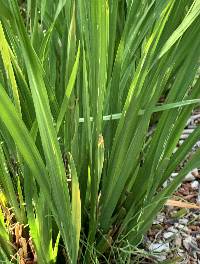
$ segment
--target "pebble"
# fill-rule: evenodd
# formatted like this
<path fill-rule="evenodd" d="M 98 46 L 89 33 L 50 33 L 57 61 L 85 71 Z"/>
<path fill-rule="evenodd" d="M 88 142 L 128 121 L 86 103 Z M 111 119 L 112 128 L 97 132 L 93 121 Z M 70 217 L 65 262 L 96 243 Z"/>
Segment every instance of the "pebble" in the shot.
<path fill-rule="evenodd" d="M 174 225 L 177 221 L 177 219 L 171 219 L 173 218 L 169 219 L 166 219 L 165 222 L 167 225 Z M 172 208 L 173 210 L 173 207 Z"/>
<path fill-rule="evenodd" d="M 168 185 L 168 181 L 165 181 L 163 184 L 163 188 L 166 188 Z"/>
<path fill-rule="evenodd" d="M 197 203 L 200 204 L 200 191 L 197 198 Z"/>
<path fill-rule="evenodd" d="M 189 231 L 188 227 L 182 224 L 177 223 L 176 222 L 174 226 L 180 231 L 183 232 L 188 232 Z M 183 235 L 184 235 L 184 234 L 183 233 Z M 186 234 L 186 236 L 187 236 L 187 235 Z"/>
<path fill-rule="evenodd" d="M 187 139 L 189 135 L 187 134 L 182 134 L 180 138 L 182 140 L 179 141 L 179 145 L 180 143 L 180 141 L 186 139 Z"/>
<path fill-rule="evenodd" d="M 189 251 L 191 242 L 192 240 L 191 241 L 192 237 L 188 236 L 190 237 L 186 237 L 183 241 L 183 245 L 185 248 L 185 249 Z"/>
<path fill-rule="evenodd" d="M 195 190 L 198 190 L 199 186 L 199 182 L 196 180 L 191 183 L 191 188 Z"/>
<path fill-rule="evenodd" d="M 172 173 L 171 176 L 173 177 L 175 177 L 179 174 L 177 173 Z"/>
<path fill-rule="evenodd" d="M 181 247 L 182 243 L 182 241 L 181 236 L 176 236 L 175 239 L 175 244 L 179 249 Z"/>
<path fill-rule="evenodd" d="M 190 231 L 186 226 L 185 228 L 180 230 L 182 237 L 187 237 L 190 232 Z"/>
<path fill-rule="evenodd" d="M 196 240 L 199 241 L 200 241 L 200 237 L 199 233 L 196 237 Z"/>
<path fill-rule="evenodd" d="M 178 230 L 172 226 L 168 228 L 167 231 L 175 233 L 178 233 Z"/>
<path fill-rule="evenodd" d="M 162 242 L 164 243 L 153 243 L 149 246 L 149 250 L 152 251 L 159 253 L 165 251 L 169 251 L 169 245 L 168 241 L 167 243 Z"/>
<path fill-rule="evenodd" d="M 185 182 L 190 182 L 195 180 L 195 178 L 193 174 L 191 173 L 193 172 L 191 172 L 187 174 L 184 179 Z"/>
<path fill-rule="evenodd" d="M 191 121 L 195 120 L 199 118 L 200 118 L 200 114 L 195 114 L 197 115 L 192 115 L 190 119 L 191 119 Z"/>
<path fill-rule="evenodd" d="M 177 146 L 173 151 L 173 155 L 178 149 Z"/>
<path fill-rule="evenodd" d="M 165 216 L 165 214 L 164 213 L 160 213 L 154 221 L 153 224 L 156 224 L 163 223 Z"/>
<path fill-rule="evenodd" d="M 177 228 L 180 229 L 184 229 L 186 227 L 184 225 L 180 224 L 178 224 Z"/>
<path fill-rule="evenodd" d="M 184 142 L 184 140 L 179 140 L 179 146 L 183 144 Z"/>
<path fill-rule="evenodd" d="M 184 129 L 183 134 L 190 134 L 195 130 L 192 128 L 186 128 L 188 129 Z"/>
<path fill-rule="evenodd" d="M 162 255 L 160 255 L 156 256 L 157 261 L 162 262 L 166 260 L 167 258 L 167 256 L 166 255 L 162 253 Z"/>
<path fill-rule="evenodd" d="M 183 245 L 185 248 L 185 249 L 189 251 L 194 250 L 199 252 L 200 250 L 198 247 L 196 239 L 190 236 L 187 236 L 183 241 Z"/>
<path fill-rule="evenodd" d="M 192 173 L 191 171 L 192 175 L 194 175 L 196 177 L 198 177 L 199 173 L 197 168 L 193 169 Z"/>
<path fill-rule="evenodd" d="M 187 225 L 189 220 L 185 218 L 182 219 L 181 220 L 180 218 L 179 223 L 183 225 Z"/>
<path fill-rule="evenodd" d="M 167 232 L 163 234 L 163 237 L 166 239 L 168 239 L 174 235 L 174 233 L 172 232 Z"/>

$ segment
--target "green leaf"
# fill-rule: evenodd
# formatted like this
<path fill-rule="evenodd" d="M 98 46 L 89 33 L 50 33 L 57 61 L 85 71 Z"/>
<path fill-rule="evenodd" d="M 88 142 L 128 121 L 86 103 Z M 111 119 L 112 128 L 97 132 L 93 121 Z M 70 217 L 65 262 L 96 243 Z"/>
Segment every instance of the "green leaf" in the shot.
<path fill-rule="evenodd" d="M 60 127 L 64 117 L 66 111 L 68 106 L 70 96 L 74 87 L 77 74 L 78 70 L 79 61 L 80 55 L 80 43 L 78 49 L 77 53 L 76 58 L 72 71 L 69 81 L 67 85 L 65 94 L 60 110 L 57 122 L 57 132 L 59 132 Z"/>
<path fill-rule="evenodd" d="M 80 194 L 79 183 L 75 166 L 73 159 L 71 154 L 69 154 L 69 166 L 72 183 L 72 223 L 75 240 L 74 249 L 74 256 L 73 258 L 74 260 L 78 258 L 79 245 L 81 226 L 81 205 Z"/>

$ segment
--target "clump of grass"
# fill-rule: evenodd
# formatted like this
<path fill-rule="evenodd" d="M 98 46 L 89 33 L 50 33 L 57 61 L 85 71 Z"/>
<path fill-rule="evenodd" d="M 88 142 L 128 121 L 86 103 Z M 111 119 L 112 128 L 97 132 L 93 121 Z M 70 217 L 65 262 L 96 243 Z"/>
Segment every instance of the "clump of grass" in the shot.
<path fill-rule="evenodd" d="M 151 1 L 125 0 L 119 1 L 109 0 L 88 0 L 24 1 L 21 6 L 17 0 L 6 1 L 0 0 L 0 54 L 0 139 L 2 143 L 0 149 L 0 188 L 15 216 L 16 221 L 26 226 L 28 235 L 33 240 L 33 246 L 38 263 L 85 263 L 105 261 L 109 259 L 110 252 L 114 250 L 113 257 L 120 252 L 118 259 L 130 261 L 132 257 L 130 250 L 126 253 L 123 249 L 128 246 L 131 250 L 138 246 L 151 225 L 153 219 L 188 172 L 200 164 L 199 149 L 184 166 L 174 180 L 165 188 L 160 188 L 166 180 L 190 151 L 200 135 L 199 127 L 188 137 L 178 150 L 174 153 L 178 140 L 193 109 L 200 101 L 200 82 L 198 73 L 200 54 L 200 0 L 190 2 L 183 0 Z M 8 243 L 10 239 L 2 212 L 0 218 L 0 261 L 9 261 L 17 251 Z M 153 124 L 154 129 L 149 133 Z"/>

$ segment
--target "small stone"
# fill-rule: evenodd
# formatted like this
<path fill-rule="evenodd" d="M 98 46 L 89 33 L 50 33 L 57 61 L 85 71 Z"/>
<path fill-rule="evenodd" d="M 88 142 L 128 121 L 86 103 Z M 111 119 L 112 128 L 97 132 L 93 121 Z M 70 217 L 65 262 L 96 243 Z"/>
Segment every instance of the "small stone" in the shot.
<path fill-rule="evenodd" d="M 183 225 L 187 225 L 189 220 L 185 218 L 182 219 L 181 220 L 180 218 L 179 223 Z"/>
<path fill-rule="evenodd" d="M 155 252 L 159 253 L 164 251 L 166 251 L 164 252 L 169 251 L 169 243 L 153 243 L 149 246 L 149 250 Z"/>
<path fill-rule="evenodd" d="M 172 226 L 168 228 L 167 231 L 169 232 L 176 233 L 174 234 L 178 233 L 178 230 Z M 176 223 L 175 224 L 176 226 Z"/>
<path fill-rule="evenodd" d="M 174 226 L 177 228 L 179 225 L 179 223 L 175 223 Z"/>
<path fill-rule="evenodd" d="M 195 180 L 195 177 L 194 176 L 191 172 L 187 174 L 184 179 L 185 182 L 190 182 Z"/>
<path fill-rule="evenodd" d="M 188 236 L 190 237 L 187 237 L 187 238 L 183 240 L 183 245 L 185 248 L 185 249 L 189 251 L 191 242 L 192 240 L 191 241 L 192 237 Z"/>
<path fill-rule="evenodd" d="M 171 176 L 173 177 L 175 177 L 179 174 L 177 173 L 172 173 Z"/>
<path fill-rule="evenodd" d="M 166 239 L 172 238 L 171 237 L 175 234 L 172 232 L 167 232 L 163 234 L 163 237 Z"/>
<path fill-rule="evenodd" d="M 194 175 L 196 177 L 198 177 L 199 173 L 197 168 L 193 169 L 192 173 L 191 171 L 192 175 Z"/>
<path fill-rule="evenodd" d="M 171 219 L 166 219 L 165 222 L 167 225 L 174 225 L 177 221 L 177 219 L 175 219 L 169 218 Z M 170 206 L 167 207 L 170 208 Z M 172 208 L 173 210 L 173 207 Z"/>
<path fill-rule="evenodd" d="M 188 227 L 186 226 L 184 226 L 184 228 L 180 230 L 182 233 L 186 232 L 184 233 L 189 233 L 190 231 Z"/>
<path fill-rule="evenodd" d="M 187 232 L 184 228 L 184 230 L 181 230 L 181 234 L 182 238 L 187 238 L 190 232 L 188 228 Z"/>
<path fill-rule="evenodd" d="M 180 139 L 178 145 L 179 143 L 179 146 L 183 144 L 184 142 L 185 141 L 181 139 L 181 141 Z"/>
<path fill-rule="evenodd" d="M 200 241 L 200 237 L 199 233 L 196 237 L 196 240 L 199 241 Z"/>
<path fill-rule="evenodd" d="M 179 248 L 180 248 L 182 244 L 182 240 L 180 236 L 176 236 L 175 241 L 175 245 Z"/>
<path fill-rule="evenodd" d="M 196 239 L 190 236 L 187 236 L 183 241 L 183 246 L 184 246 L 186 250 L 190 251 L 194 251 L 199 252 L 200 250 L 198 247 Z"/>
<path fill-rule="evenodd" d="M 184 129 L 183 134 L 183 135 L 187 134 L 191 134 L 194 130 L 194 128 L 186 128 L 188 129 Z"/>
<path fill-rule="evenodd" d="M 196 180 L 191 183 L 191 188 L 195 190 L 198 190 L 199 186 L 199 182 Z"/>
<path fill-rule="evenodd" d="M 160 213 L 154 221 L 153 224 L 158 224 L 163 223 L 165 216 L 165 214 L 164 213 Z"/>
<path fill-rule="evenodd" d="M 191 121 L 199 119 L 200 115 L 200 114 L 196 113 L 198 114 L 192 115 L 190 119 L 191 119 Z"/>
<path fill-rule="evenodd" d="M 200 204 L 200 191 L 197 198 L 197 204 Z"/>
<path fill-rule="evenodd" d="M 192 125 L 190 125 L 189 124 L 188 129 L 196 129 L 196 126 Z"/>
<path fill-rule="evenodd" d="M 186 227 L 184 225 L 180 224 L 178 224 L 177 228 L 180 229 L 184 229 Z"/>
<path fill-rule="evenodd" d="M 198 142 L 196 144 L 199 149 L 200 147 L 200 141 L 196 141 Z"/>
<path fill-rule="evenodd" d="M 168 181 L 165 181 L 163 184 L 163 188 L 166 188 L 168 185 Z"/>
<path fill-rule="evenodd" d="M 175 149 L 174 147 L 173 154 L 178 150 L 177 146 Z"/>
<path fill-rule="evenodd" d="M 162 255 L 157 255 L 156 257 L 157 261 L 162 262 L 166 260 L 167 258 L 167 256 L 162 253 Z"/>
<path fill-rule="evenodd" d="M 189 135 L 185 133 L 181 135 L 180 139 L 182 139 L 179 141 L 179 145 L 180 143 L 181 140 L 184 140 L 187 139 Z"/>

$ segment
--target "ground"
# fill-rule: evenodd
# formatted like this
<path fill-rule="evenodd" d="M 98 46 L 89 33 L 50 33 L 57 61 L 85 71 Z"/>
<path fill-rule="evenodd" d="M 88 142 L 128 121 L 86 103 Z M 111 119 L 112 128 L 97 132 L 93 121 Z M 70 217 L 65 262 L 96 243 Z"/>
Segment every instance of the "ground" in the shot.
<path fill-rule="evenodd" d="M 172 263 L 193 264 L 200 263 L 200 207 L 196 209 L 192 208 L 187 208 L 187 203 L 192 203 L 199 207 L 200 204 L 200 170 L 196 168 L 188 174 L 182 183 L 174 194 L 173 199 L 181 202 L 175 206 L 166 205 L 153 223 L 152 227 L 145 238 L 144 243 L 145 250 L 154 256 L 150 256 L 149 263 Z M 177 147 L 183 143 L 183 142 L 188 136 L 200 123 L 200 111 L 198 110 L 193 113 L 180 139 Z M 193 148 L 192 151 L 200 147 L 200 141 L 198 141 Z M 171 177 L 176 177 L 177 172 L 174 172 Z"/>

